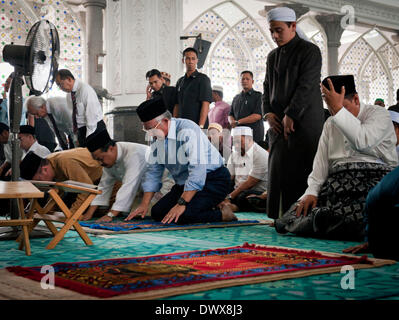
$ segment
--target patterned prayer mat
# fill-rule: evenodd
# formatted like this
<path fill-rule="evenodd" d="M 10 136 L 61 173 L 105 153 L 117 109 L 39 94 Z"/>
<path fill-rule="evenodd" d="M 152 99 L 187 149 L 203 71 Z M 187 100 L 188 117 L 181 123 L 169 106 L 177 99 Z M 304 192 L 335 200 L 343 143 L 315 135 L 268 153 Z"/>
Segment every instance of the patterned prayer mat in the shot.
<path fill-rule="evenodd" d="M 143 220 L 122 221 L 98 223 L 94 222 L 79 222 L 82 227 L 84 227 L 85 232 L 95 234 L 120 234 L 124 233 L 147 232 L 173 230 L 208 228 L 227 227 L 244 226 L 264 224 L 271 225 L 273 220 L 242 220 L 226 222 L 201 223 L 180 225 L 175 223 L 165 224 L 155 221 L 150 218 L 147 218 Z"/>
<path fill-rule="evenodd" d="M 395 263 L 395 261 L 375 259 L 330 253 L 310 251 L 279 247 L 252 245 L 246 243 L 241 246 L 208 250 L 201 250 L 178 253 L 139 257 L 68 263 L 57 263 L 52 265 L 55 273 L 55 287 L 59 290 L 46 290 L 53 291 L 57 299 L 69 298 L 78 299 L 85 299 L 93 297 L 102 298 L 145 299 L 152 299 L 225 287 L 307 276 L 316 274 L 340 272 L 342 266 L 351 265 L 355 268 L 371 268 Z M 16 266 L 1 270 L 2 285 L 0 289 L 0 295 L 6 296 L 6 287 L 23 286 L 24 290 L 40 295 L 43 291 L 37 281 L 41 281 L 46 274 L 41 267 L 22 267 Z M 25 279 L 18 283 L 14 278 Z M 9 283 L 5 282 L 5 278 L 10 278 Z M 12 276 L 7 277 L 4 272 Z"/>

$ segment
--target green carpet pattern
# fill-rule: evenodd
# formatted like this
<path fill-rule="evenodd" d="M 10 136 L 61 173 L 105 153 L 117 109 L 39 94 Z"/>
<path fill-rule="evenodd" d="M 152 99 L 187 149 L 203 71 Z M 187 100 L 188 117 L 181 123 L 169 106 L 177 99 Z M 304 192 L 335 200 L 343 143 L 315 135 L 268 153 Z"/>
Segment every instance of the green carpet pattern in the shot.
<path fill-rule="evenodd" d="M 75 231 L 69 231 L 63 240 L 52 250 L 44 249 L 51 238 L 31 239 L 32 256 L 25 256 L 24 251 L 18 251 L 16 241 L 0 241 L 0 268 L 17 265 L 24 266 L 38 266 L 54 263 L 153 255 L 240 245 L 244 242 L 341 253 L 342 249 L 358 244 L 354 242 L 330 241 L 307 238 L 296 237 L 292 235 L 280 235 L 271 227 L 265 225 L 228 228 L 216 228 L 110 235 L 89 235 L 93 242 L 94 246 L 86 246 Z M 165 300 L 267 300 L 293 300 L 297 299 L 326 300 L 399 299 L 399 263 L 394 265 L 371 269 L 355 270 L 355 290 L 345 290 L 341 288 L 341 280 L 345 274 L 338 273 L 328 274 L 249 285 L 218 289 L 167 298 Z M 236 215 L 242 219 L 268 219 L 264 214 L 250 213 L 240 213 Z"/>

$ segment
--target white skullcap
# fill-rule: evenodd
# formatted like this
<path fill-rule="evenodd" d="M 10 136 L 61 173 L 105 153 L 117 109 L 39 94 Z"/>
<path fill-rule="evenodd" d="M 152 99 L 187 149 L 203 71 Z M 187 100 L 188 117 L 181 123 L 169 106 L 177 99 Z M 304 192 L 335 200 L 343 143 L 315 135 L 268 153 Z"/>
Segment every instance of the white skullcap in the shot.
<path fill-rule="evenodd" d="M 278 7 L 271 10 L 267 13 L 267 22 L 274 21 L 292 22 L 296 22 L 296 15 L 294 10 L 290 8 L 286 7 Z"/>
<path fill-rule="evenodd" d="M 212 128 L 217 130 L 221 133 L 223 131 L 223 127 L 220 124 L 216 123 L 211 123 L 210 125 L 209 123 L 208 130 L 212 129 Z"/>
<path fill-rule="evenodd" d="M 392 121 L 399 124 L 399 113 L 394 111 L 389 110 L 389 111 Z"/>
<path fill-rule="evenodd" d="M 221 86 L 216 85 L 212 87 L 212 90 L 215 91 L 223 92 L 223 87 Z"/>
<path fill-rule="evenodd" d="M 252 128 L 245 126 L 240 126 L 232 129 L 231 134 L 233 137 L 236 136 L 253 136 Z"/>
<path fill-rule="evenodd" d="M 267 13 L 267 20 L 269 24 L 272 21 L 293 22 L 296 22 L 296 14 L 294 10 L 290 8 L 286 7 L 278 7 L 271 10 Z M 300 38 L 309 41 L 309 39 L 301 28 L 297 26 L 296 28 L 296 32 Z"/>

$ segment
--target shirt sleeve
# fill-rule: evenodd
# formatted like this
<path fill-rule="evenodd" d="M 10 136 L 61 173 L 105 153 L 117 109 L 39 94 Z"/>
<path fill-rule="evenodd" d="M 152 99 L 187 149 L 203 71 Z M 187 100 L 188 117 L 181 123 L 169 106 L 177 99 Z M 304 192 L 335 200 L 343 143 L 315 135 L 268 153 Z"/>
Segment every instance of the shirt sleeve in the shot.
<path fill-rule="evenodd" d="M 157 160 L 157 154 L 160 147 L 157 139 L 157 142 L 151 144 L 149 149 L 147 150 L 146 157 L 146 162 L 147 164 L 146 171 L 143 177 L 142 184 L 142 188 L 144 192 L 157 192 L 161 189 L 162 185 L 162 178 L 165 168 L 165 164 L 159 164 Z"/>
<path fill-rule="evenodd" d="M 256 93 L 256 96 L 254 102 L 252 114 L 258 114 L 262 116 L 263 115 L 262 106 L 262 94 L 260 93 Z"/>
<path fill-rule="evenodd" d="M 186 137 L 185 142 L 182 147 L 187 157 L 188 163 L 188 177 L 185 183 L 184 191 L 201 191 L 205 184 L 207 174 L 207 170 L 206 159 L 201 158 L 205 153 L 200 150 L 205 150 L 209 147 L 202 138 L 200 129 L 197 125 L 189 130 L 185 134 L 182 129 L 182 132 L 180 133 Z M 186 134 L 189 132 L 191 134 Z"/>
<path fill-rule="evenodd" d="M 263 112 L 266 114 L 272 112 L 270 101 L 270 96 L 269 92 L 270 88 L 269 77 L 271 73 L 270 72 L 270 67 L 269 69 L 270 61 L 270 54 L 267 59 L 266 67 L 266 71 L 265 78 L 263 85 L 263 93 L 262 98 Z"/>
<path fill-rule="evenodd" d="M 112 207 L 112 210 L 124 212 L 129 212 L 141 182 L 142 177 L 145 171 L 146 165 L 145 161 L 141 160 L 138 153 L 135 153 L 125 161 L 125 165 L 126 171 L 122 181 L 122 185 L 118 191 L 116 195 L 116 199 Z"/>
<path fill-rule="evenodd" d="M 68 179 L 69 180 L 78 181 L 84 183 L 90 184 L 94 184 L 94 181 L 92 181 L 88 174 L 75 160 L 67 159 L 63 159 L 58 165 Z M 77 197 L 75 202 L 71 205 L 71 211 L 74 212 L 79 209 L 82 204 L 87 198 L 90 195 L 86 193 L 80 193 Z"/>
<path fill-rule="evenodd" d="M 340 130 L 353 146 L 357 150 L 361 152 L 366 152 L 373 149 L 380 144 L 390 131 L 392 125 L 392 121 L 388 112 L 383 112 L 387 110 L 376 110 L 362 122 L 351 113 L 347 109 L 343 107 L 339 112 L 332 117 L 333 122 Z"/>
<path fill-rule="evenodd" d="M 265 181 L 267 180 L 268 166 L 268 158 L 265 159 L 260 153 L 254 153 L 253 167 L 252 167 L 250 173 L 249 171 L 249 176 L 250 176 L 256 179 Z"/>
<path fill-rule="evenodd" d="M 314 88 L 320 84 L 320 80 L 322 60 L 320 49 L 315 45 L 310 45 L 303 54 L 303 58 L 299 66 L 297 84 L 295 91 L 287 107 L 284 111 L 286 115 L 295 120 L 299 121 L 306 110 L 311 103 L 310 99 L 314 91 Z M 321 92 L 320 94 L 320 101 L 321 99 Z"/>
<path fill-rule="evenodd" d="M 199 97 L 199 101 L 207 101 L 211 103 L 212 101 L 212 92 L 211 83 L 210 79 L 206 76 L 205 76 L 201 79 L 200 84 Z"/>
<path fill-rule="evenodd" d="M 311 173 L 308 178 L 308 187 L 304 194 L 301 198 L 307 195 L 312 195 L 318 197 L 321 188 L 328 176 L 329 169 L 328 162 L 328 133 L 329 125 L 326 121 L 319 142 L 316 154 L 313 163 L 313 169 Z"/>
<path fill-rule="evenodd" d="M 85 105 L 86 129 L 87 127 L 86 138 L 97 129 L 97 124 L 103 117 L 101 105 L 95 92 L 91 87 L 86 87 L 82 92 L 82 100 Z"/>
<path fill-rule="evenodd" d="M 110 174 L 106 168 L 105 168 L 102 175 L 98 188 L 102 193 L 96 196 L 90 205 L 95 206 L 108 206 L 109 202 L 116 179 Z"/>

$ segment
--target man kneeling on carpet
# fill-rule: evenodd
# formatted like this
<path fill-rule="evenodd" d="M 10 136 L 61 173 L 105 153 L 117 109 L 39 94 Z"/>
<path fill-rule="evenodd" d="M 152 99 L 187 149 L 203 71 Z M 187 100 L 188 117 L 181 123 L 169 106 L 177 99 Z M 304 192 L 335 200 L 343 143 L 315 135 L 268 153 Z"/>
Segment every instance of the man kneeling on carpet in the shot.
<path fill-rule="evenodd" d="M 20 164 L 20 174 L 23 179 L 27 180 L 52 181 L 61 182 L 71 180 L 92 185 L 97 185 L 100 180 L 102 173 L 102 168 L 99 162 L 93 159 L 89 151 L 85 148 L 77 148 L 69 150 L 63 151 L 51 154 L 44 159 L 32 152 L 28 153 Z M 71 212 L 77 211 L 90 194 L 82 193 L 78 194 L 72 193 L 68 193 L 68 197 L 64 198 L 64 202 L 70 207 Z"/>
<path fill-rule="evenodd" d="M 137 109 L 138 115 L 143 123 L 143 128 L 147 133 L 147 137 L 152 139 L 147 161 L 148 165 L 142 184 L 144 195 L 140 206 L 129 215 L 126 220 L 130 220 L 137 216 L 144 217 L 148 210 L 150 202 L 155 192 L 159 192 L 161 185 L 161 179 L 165 168 L 168 169 L 176 183 L 169 192 L 154 205 L 151 210 L 151 215 L 154 220 L 164 223 L 176 223 L 180 224 L 210 222 L 231 221 L 237 219 L 229 208 L 220 209 L 216 206 L 223 201 L 229 192 L 230 176 L 228 169 L 223 164 L 223 160 L 218 151 L 209 141 L 206 135 L 201 131 L 200 127 L 191 120 L 172 118 L 171 114 L 167 111 L 162 99 L 153 99 L 144 102 Z"/>
<path fill-rule="evenodd" d="M 367 194 L 383 177 L 397 165 L 398 159 L 395 148 L 396 138 L 390 116 L 386 109 L 373 105 L 366 105 L 360 102 L 352 75 L 327 77 L 323 82 L 322 91 L 331 115 L 326 121 L 320 139 L 316 155 L 313 164 L 313 170 L 308 179 L 308 187 L 303 196 L 279 219 L 275 221 L 276 230 L 281 233 L 291 232 L 297 235 L 323 237 L 334 239 L 362 241 L 364 234 L 363 211 Z"/>
<path fill-rule="evenodd" d="M 233 151 L 227 165 L 230 173 L 235 184 L 233 190 L 221 205 L 225 205 L 230 206 L 233 211 L 258 211 L 256 207 L 253 207 L 248 198 L 249 195 L 261 195 L 267 190 L 268 166 L 268 152 L 253 141 L 253 133 L 250 127 L 241 126 L 233 128 L 231 132 L 233 139 Z M 265 212 L 266 208 L 266 201 L 263 200 L 264 209 L 260 212 Z"/>
<path fill-rule="evenodd" d="M 110 199 L 115 183 L 122 180 L 122 184 L 117 192 L 115 201 L 110 211 L 98 220 L 98 222 L 109 222 L 121 212 L 126 212 L 130 213 L 131 207 L 136 195 L 146 168 L 146 163 L 145 156 L 149 147 L 142 144 L 127 142 L 115 142 L 110 137 L 106 129 L 102 131 L 96 132 L 87 137 L 86 145 L 92 156 L 95 160 L 99 161 L 104 168 L 103 173 L 98 188 L 103 192 L 94 199 L 82 220 L 89 220 L 100 206 L 109 206 Z"/>

